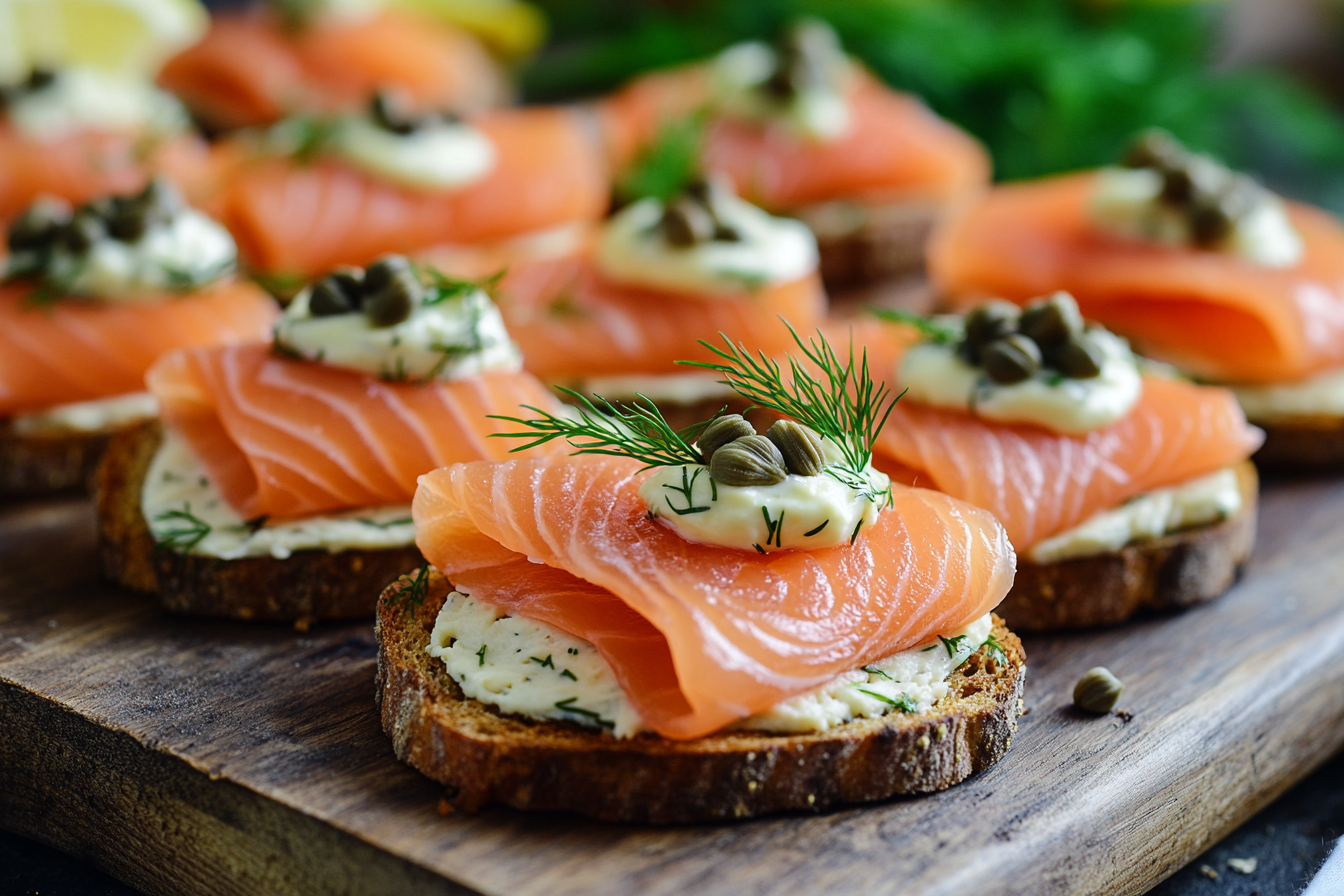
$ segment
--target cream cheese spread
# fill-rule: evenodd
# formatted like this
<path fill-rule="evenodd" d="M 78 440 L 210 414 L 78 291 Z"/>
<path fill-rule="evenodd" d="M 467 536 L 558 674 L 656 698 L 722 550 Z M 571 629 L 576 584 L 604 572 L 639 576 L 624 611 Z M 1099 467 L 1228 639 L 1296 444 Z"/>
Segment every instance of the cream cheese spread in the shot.
<path fill-rule="evenodd" d="M 1165 181 L 1161 173 L 1150 168 L 1105 168 L 1098 172 L 1095 190 L 1091 200 L 1091 214 L 1099 227 L 1128 238 L 1176 246 L 1190 245 L 1193 240 L 1191 220 L 1186 209 L 1161 201 Z M 1302 239 L 1292 225 L 1282 200 L 1263 190 L 1258 202 L 1232 221 L 1230 231 L 1220 245 L 1221 250 L 1266 267 L 1291 267 L 1300 261 L 1304 252 Z"/>
<path fill-rule="evenodd" d="M 1253 421 L 1272 423 L 1295 417 L 1317 415 L 1335 417 L 1344 416 L 1344 366 L 1327 370 L 1297 382 L 1250 386 L 1231 386 L 1232 390 L 1248 418 Z"/>
<path fill-rule="evenodd" d="M 508 334 L 499 311 L 484 290 L 475 287 L 450 298 L 436 298 L 432 291 L 404 320 L 392 326 L 377 326 L 360 312 L 316 317 L 309 307 L 311 287 L 300 292 L 284 312 L 275 328 L 276 343 L 301 358 L 368 373 L 390 380 L 459 380 L 492 371 L 515 372 L 521 369 L 521 354 Z"/>
<path fill-rule="evenodd" d="M 802 222 L 775 217 L 733 195 L 718 196 L 715 211 L 720 221 L 737 231 L 739 240 L 711 240 L 684 247 L 670 245 L 658 230 L 665 206 L 654 198 L 638 201 L 611 218 L 599 239 L 596 261 L 603 274 L 613 280 L 672 291 L 709 300 L 800 279 L 816 271 L 819 256 L 814 236 Z"/>
<path fill-rule="evenodd" d="M 590 377 L 578 382 L 574 389 L 584 394 L 614 401 L 630 401 L 641 395 L 660 405 L 690 406 L 709 401 L 728 401 L 736 398 L 737 394 L 731 387 L 723 384 L 721 375 L 714 373 L 680 373 L 678 374 L 618 375 Z"/>
<path fill-rule="evenodd" d="M 1042 564 L 1115 552 L 1129 544 L 1228 519 L 1237 514 L 1243 505 L 1236 470 L 1225 468 L 1171 487 L 1158 489 L 1138 495 L 1119 507 L 1099 513 L 1073 528 L 1039 542 L 1026 553 L 1032 563 Z"/>
<path fill-rule="evenodd" d="M 368 115 L 345 118 L 336 125 L 331 145 L 333 151 L 348 162 L 374 175 L 405 187 L 418 190 L 445 190 L 463 187 L 484 178 L 495 166 L 497 154 L 493 144 L 483 132 L 467 124 L 443 122 L 418 128 L 408 134 L 400 134 L 379 126 Z"/>
<path fill-rule="evenodd" d="M 751 41 L 728 47 L 712 62 L 709 71 L 711 89 L 716 107 L 727 115 L 748 120 L 779 124 L 797 136 L 818 141 L 833 140 L 844 136 L 852 128 L 852 116 L 845 89 L 851 78 L 851 64 L 841 55 L 832 60 L 834 70 L 829 85 L 814 84 L 792 92 L 785 98 L 773 96 L 765 88 L 767 82 L 776 71 L 779 64 L 777 51 L 763 42 Z"/>
<path fill-rule="evenodd" d="M 151 225 L 139 239 L 131 242 L 105 237 L 97 240 L 84 252 L 76 254 L 60 248 L 52 250 L 48 271 L 48 280 L 62 284 L 65 293 L 128 302 L 159 300 L 164 292 L 178 292 L 201 287 L 231 272 L 236 265 L 237 249 L 232 237 L 225 228 L 199 211 L 184 207 L 168 221 Z"/>
<path fill-rule="evenodd" d="M 730 486 L 714 482 L 707 467 L 699 465 L 656 467 L 640 485 L 637 491 L 653 516 L 689 541 L 768 553 L 781 550 L 815 550 L 853 542 L 863 530 L 872 527 L 890 499 L 890 478 L 868 466 L 858 482 L 835 466 L 842 459 L 834 444 L 823 440 L 822 444 L 829 466 L 817 475 L 788 474 L 775 485 Z"/>
<path fill-rule="evenodd" d="M 79 68 L 71 68 L 57 72 L 51 83 L 25 93 L 7 108 L 7 117 L 22 135 L 38 141 L 54 141 L 79 131 L 164 135 L 185 131 L 189 125 L 189 118 L 184 108 L 173 96 L 155 87 L 152 82 L 125 75 L 116 75 Z"/>
<path fill-rule="evenodd" d="M 137 392 L 113 397 L 60 405 L 38 411 L 18 414 L 11 417 L 11 425 L 15 433 L 26 436 L 59 433 L 91 433 L 105 431 L 155 417 L 158 412 L 157 400 L 148 392 Z"/>
<path fill-rule="evenodd" d="M 909 401 L 968 411 L 980 417 L 1008 423 L 1031 423 L 1065 434 L 1081 434 L 1112 424 L 1127 415 L 1142 394 L 1142 380 L 1134 357 L 1124 340 L 1104 330 L 1092 330 L 1089 335 L 1105 356 L 1098 376 L 1086 379 L 1067 378 L 1045 368 L 1020 382 L 1006 385 L 993 383 L 982 370 L 965 362 L 952 345 L 927 341 L 910 348 L 903 357 L 897 377 Z"/>
<path fill-rule="evenodd" d="M 450 593 L 436 620 L 427 652 L 444 662 L 448 672 L 467 697 L 495 706 L 501 711 L 536 718 L 568 721 L 608 730 L 616 738 L 627 738 L 647 729 L 617 681 L 610 666 L 593 645 L 540 621 L 505 614 L 503 610 L 456 591 Z M 812 692 L 789 699 L 732 727 L 783 733 L 822 731 L 857 718 L 878 718 L 898 709 L 908 712 L 923 712 L 947 694 L 947 677 L 989 639 L 993 626 L 987 614 L 964 628 L 923 647 L 907 650 L 839 677 Z"/>
<path fill-rule="evenodd" d="M 281 560 L 300 550 L 323 550 L 333 553 L 357 549 L 389 549 L 413 545 L 415 533 L 409 504 L 364 508 L 336 514 L 281 521 L 244 520 L 225 500 L 209 480 L 203 465 L 180 436 L 165 428 L 163 440 L 148 469 L 141 494 L 142 512 L 156 541 L 180 552 L 232 560 L 247 557 L 271 557 Z"/>

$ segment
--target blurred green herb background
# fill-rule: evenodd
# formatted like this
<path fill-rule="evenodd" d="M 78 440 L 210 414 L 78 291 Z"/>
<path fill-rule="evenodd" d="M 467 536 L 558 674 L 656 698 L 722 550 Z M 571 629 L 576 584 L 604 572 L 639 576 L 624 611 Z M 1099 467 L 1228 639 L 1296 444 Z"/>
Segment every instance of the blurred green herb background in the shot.
<path fill-rule="evenodd" d="M 1277 190 L 1344 213 L 1344 119 L 1324 98 L 1281 72 L 1265 68 L 1219 70 L 1214 66 L 1223 3 L 1144 0 L 686 0 L 651 3 L 634 0 L 540 0 L 552 22 L 552 44 L 523 73 L 523 90 L 529 100 L 546 101 L 596 95 L 614 88 L 641 71 L 705 57 L 738 40 L 772 35 L 787 21 L 805 14 L 829 20 L 851 51 L 891 85 L 921 95 L 933 109 L 978 137 L 992 151 L 998 179 L 1018 179 L 1112 162 L 1132 135 L 1147 126 L 1165 127 L 1189 145 L 1258 175 Z"/>

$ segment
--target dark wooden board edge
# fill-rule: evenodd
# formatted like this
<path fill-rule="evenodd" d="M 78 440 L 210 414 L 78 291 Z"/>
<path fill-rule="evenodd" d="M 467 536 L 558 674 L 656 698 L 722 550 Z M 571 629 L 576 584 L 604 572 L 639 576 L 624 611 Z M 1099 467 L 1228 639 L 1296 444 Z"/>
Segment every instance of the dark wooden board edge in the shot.
<path fill-rule="evenodd" d="M 196 896 L 300 896 L 304 894 L 440 894 L 444 896 L 474 896 L 472 891 L 241 785 L 211 777 L 181 760 L 140 742 L 127 733 L 105 728 L 14 683 L 0 680 L 0 826 L 84 859 L 145 893 Z"/>

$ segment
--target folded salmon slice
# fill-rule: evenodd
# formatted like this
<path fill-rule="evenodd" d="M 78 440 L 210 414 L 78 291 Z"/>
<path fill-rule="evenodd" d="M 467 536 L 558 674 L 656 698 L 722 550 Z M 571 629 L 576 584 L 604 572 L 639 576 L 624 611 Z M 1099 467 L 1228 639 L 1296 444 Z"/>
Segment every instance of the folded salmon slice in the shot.
<path fill-rule="evenodd" d="M 101 195 L 133 192 L 142 188 L 153 173 L 158 172 L 184 187 L 194 181 L 207 156 L 204 142 L 190 136 L 177 138 L 146 151 L 142 136 L 101 132 L 82 132 L 51 140 L 34 140 L 19 133 L 9 124 L 0 121 L 0 224 L 15 218 L 40 196 L 53 196 L 79 205 Z"/>
<path fill-rule="evenodd" d="M 570 110 L 534 108 L 490 113 L 473 121 L 491 140 L 497 152 L 496 166 L 483 179 L 458 189 L 420 191 L 398 187 L 331 158 L 306 166 L 287 159 L 271 158 L 236 164 L 206 208 L 231 230 L 248 264 L 265 271 L 315 276 L 341 264 L 363 264 L 387 252 L 407 253 L 444 243 L 467 244 L 494 241 L 599 218 L 609 202 L 606 170 L 579 116 Z"/>
<path fill-rule="evenodd" d="M 570 381 L 588 376 L 686 373 L 676 361 L 713 358 L 697 341 L 722 333 L 768 355 L 778 355 L 796 347 L 781 317 L 804 333 L 822 322 L 827 302 L 819 279 L 814 275 L 751 292 L 704 299 L 613 281 L 602 276 L 587 257 L 571 257 L 523 265 L 507 273 L 498 289 L 499 305 L 511 335 L 523 351 L 525 368 L 547 381 Z"/>
<path fill-rule="evenodd" d="M 879 203 L 921 201 L 940 204 L 983 187 L 989 182 L 990 166 L 987 154 L 973 138 L 938 117 L 913 97 L 890 90 L 865 72 L 860 72 L 849 96 L 852 126 L 841 138 L 826 141 L 801 139 L 780 128 L 723 118 L 712 121 L 704 138 L 703 161 L 707 170 L 729 175 L 742 197 L 772 210 L 785 210 L 837 198 Z M 651 143 L 665 123 L 680 120 L 709 101 L 709 87 L 702 67 L 691 67 L 643 77 L 599 106 L 609 157 L 618 169 L 631 163 L 641 147 Z"/>
<path fill-rule="evenodd" d="M 387 382 L 362 373 L 277 356 L 264 344 L 190 350 L 167 355 L 151 369 L 146 381 L 160 403 L 163 420 L 184 437 L 227 502 L 245 517 L 296 517 L 342 509 L 410 501 L 419 475 L 446 464 L 506 457 L 514 442 L 489 437 L 514 425 L 488 419 L 489 414 L 517 415 L 520 404 L 546 408 L 555 401 L 540 383 L 527 374 L 496 373 L 458 381 L 417 384 Z"/>
<path fill-rule="evenodd" d="M 279 310 L 268 295 L 248 281 L 225 282 L 198 293 L 130 303 L 61 299 L 49 304 L 33 304 L 31 286 L 14 285 L 0 286 L 0 416 L 142 391 L 146 372 L 159 357 L 172 349 L 228 343 L 251 342 L 268 337 Z"/>
<path fill-rule="evenodd" d="M 898 480 L 940 490 L 990 511 L 1003 523 L 1016 550 L 1025 551 L 1042 539 L 1068 529 L 1143 492 L 1191 479 L 1246 459 L 1262 443 L 1263 433 L 1249 425 L 1229 390 L 1147 376 L 1139 402 L 1123 420 L 1084 435 L 1062 435 L 1034 425 L 1008 424 L 985 420 L 963 411 L 938 408 L 900 400 L 878 440 L 875 464 Z"/>
<path fill-rule="evenodd" d="M 1298 380 L 1324 368 L 1344 364 L 1344 226 L 1322 211 L 1288 202 L 1289 217 L 1305 243 L 1305 256 L 1294 268 L 1263 267 L 1229 254 L 1145 243 L 1105 234 L 1091 223 L 1087 210 L 1096 175 L 1081 174 L 1001 187 L 950 220 L 934 236 L 928 259 L 930 275 L 938 289 L 961 305 L 996 296 L 1020 303 L 1061 288 L 1073 293 L 1084 315 L 1131 339 L 1143 353 L 1173 363 L 1198 376 L 1224 382 L 1269 382 Z"/>
<path fill-rule="evenodd" d="M 549 624 L 597 645 L 646 724 L 667 738 L 688 739 L 709 734 L 736 720 L 830 681 L 834 676 L 945 634 L 983 615 L 998 604 L 1012 583 L 1015 557 L 1002 529 L 988 513 L 936 492 L 895 486 L 895 505 L 852 544 L 813 552 L 781 552 L 768 555 L 689 542 L 652 519 L 638 496 L 639 463 L 621 458 L 553 454 L 501 463 L 474 463 L 437 470 L 422 477 L 412 506 L 421 553 L 466 594 Z"/>
<path fill-rule="evenodd" d="M 217 15 L 206 37 L 166 63 L 158 79 L 162 87 L 178 95 L 202 120 L 219 129 L 269 124 L 291 113 L 344 111 L 362 106 L 377 88 L 395 88 L 421 108 L 444 108 L 462 111 L 491 107 L 503 101 L 508 93 L 501 71 L 481 45 L 467 33 L 404 11 L 384 11 L 371 18 L 323 17 L 300 29 L 286 29 L 274 17 L 260 11 Z"/>

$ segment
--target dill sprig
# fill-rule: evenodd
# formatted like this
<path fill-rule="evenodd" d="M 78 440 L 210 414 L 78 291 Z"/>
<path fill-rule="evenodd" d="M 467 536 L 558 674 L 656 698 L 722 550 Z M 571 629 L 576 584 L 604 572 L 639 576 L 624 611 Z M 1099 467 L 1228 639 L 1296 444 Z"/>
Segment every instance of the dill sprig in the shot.
<path fill-rule="evenodd" d="M 708 118 L 706 110 L 701 109 L 660 128 L 653 142 L 640 153 L 628 172 L 617 185 L 616 191 L 620 200 L 629 203 L 651 197 L 666 202 L 684 191 L 687 185 L 701 174 L 700 155 Z"/>
<path fill-rule="evenodd" d="M 406 574 L 401 575 L 396 582 L 397 590 L 389 594 L 387 598 L 388 605 L 397 612 L 414 611 L 420 609 L 428 598 L 428 591 L 430 567 L 427 565 L 418 569 L 414 575 Z"/>
<path fill-rule="evenodd" d="M 868 308 L 869 312 L 879 319 L 887 322 L 903 324 L 915 328 L 926 340 L 938 344 L 955 344 L 961 341 L 964 335 L 958 327 L 935 318 L 900 309 L 878 308 Z"/>
<path fill-rule="evenodd" d="M 779 363 L 759 351 L 755 357 L 742 344 L 735 344 L 721 333 L 726 349 L 702 340 L 700 344 L 715 354 L 720 361 L 680 361 L 676 363 L 717 371 L 726 378 L 721 381 L 747 400 L 800 422 L 837 445 L 845 463 L 828 467 L 826 471 L 857 490 L 867 487 L 864 471 L 871 461 L 872 447 L 898 399 L 883 383 L 873 383 L 865 349 L 856 362 L 852 339 L 847 358 L 843 360 L 820 332 L 805 343 L 791 325 L 784 321 L 804 357 L 822 373 L 821 379 L 814 377 L 796 356 L 788 355 L 788 377 Z"/>
<path fill-rule="evenodd" d="M 169 510 L 154 516 L 154 522 L 171 523 L 177 527 L 156 533 L 156 549 L 171 549 L 178 553 L 188 553 L 203 541 L 212 531 L 211 525 L 191 512 L 190 502 L 185 502 L 182 510 Z"/>
<path fill-rule="evenodd" d="M 558 415 L 524 404 L 523 409 L 540 415 L 536 420 L 498 415 L 490 417 L 527 428 L 525 431 L 497 433 L 491 437 L 532 439 L 510 451 L 523 451 L 564 437 L 575 450 L 573 454 L 592 454 L 632 458 L 644 464 L 643 469 L 665 466 L 701 464 L 701 455 L 692 445 L 697 434 L 727 409 L 722 410 L 710 420 L 679 431 L 672 428 L 653 401 L 639 393 L 632 403 L 616 404 L 596 395 L 592 400 L 573 390 L 557 386 L 557 389 L 576 400 L 575 417 Z"/>

